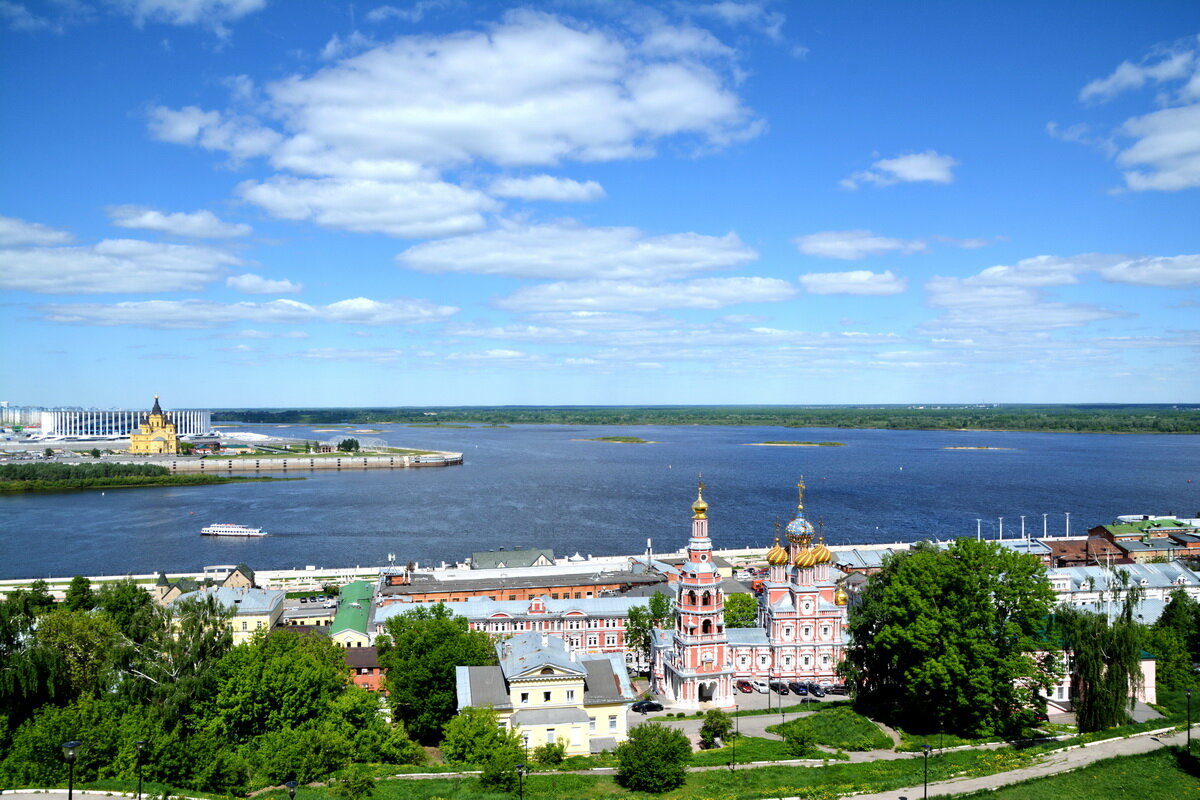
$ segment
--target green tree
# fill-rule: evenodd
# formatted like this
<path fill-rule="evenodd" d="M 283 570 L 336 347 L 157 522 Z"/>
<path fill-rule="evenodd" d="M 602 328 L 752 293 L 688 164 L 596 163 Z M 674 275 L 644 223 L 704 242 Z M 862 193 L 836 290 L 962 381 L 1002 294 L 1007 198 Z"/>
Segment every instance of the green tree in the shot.
<path fill-rule="evenodd" d="M 630 730 L 628 739 L 616 748 L 617 768 L 616 781 L 626 789 L 656 793 L 665 792 L 683 785 L 686 778 L 686 765 L 692 754 L 690 742 L 681 731 L 655 722 L 647 722 L 639 725 Z"/>
<path fill-rule="evenodd" d="M 62 682 L 64 696 L 72 698 L 96 695 L 110 686 L 114 679 L 113 669 L 116 665 L 116 649 L 119 633 L 114 623 L 105 616 L 82 611 L 72 611 L 62 608 L 46 614 L 39 619 L 35 636 L 39 644 L 59 652 L 63 660 L 63 673 L 59 678 Z"/>
<path fill-rule="evenodd" d="M 217 691 L 207 715 L 216 729 L 226 735 L 241 738 L 297 726 L 326 714 L 330 705 L 347 686 L 348 677 L 342 649 L 329 639 L 281 629 L 268 633 L 260 633 L 249 642 L 231 650 L 216 664 Z"/>
<path fill-rule="evenodd" d="M 457 705 L 456 666 L 492 666 L 498 662 L 492 642 L 487 633 L 470 630 L 466 618 L 455 616 L 444 604 L 440 603 L 430 608 L 415 608 L 389 619 L 386 625 L 386 636 L 379 640 L 379 662 L 386 672 L 385 681 L 394 718 L 403 722 L 413 737 L 426 744 L 435 743 L 443 727 L 454 715 Z"/>
<path fill-rule="evenodd" d="M 1120 610 L 1114 618 L 1065 605 L 1057 612 L 1057 630 L 1062 635 L 1064 649 L 1069 653 L 1071 695 L 1079 731 L 1086 733 L 1120 725 L 1128 721 L 1128 712 L 1133 706 L 1135 694 L 1142 681 L 1140 654 L 1145 640 L 1145 628 L 1133 620 L 1134 610 L 1141 598 L 1140 587 L 1129 587 L 1125 593 Z M 1120 573 L 1124 579 L 1128 573 Z"/>
<path fill-rule="evenodd" d="M 1200 662 L 1200 602 L 1189 596 L 1181 586 L 1172 590 L 1169 596 L 1169 600 L 1158 620 L 1154 624 L 1155 629 L 1172 629 L 1180 636 L 1192 662 Z"/>
<path fill-rule="evenodd" d="M 0 717 L 14 728 L 31 715 L 37 708 L 62 696 L 66 690 L 64 658 L 62 654 L 51 645 L 39 642 L 35 635 L 39 615 L 47 609 L 37 593 L 26 590 L 16 590 L 0 603 L 0 709 L 4 710 Z M 4 749 L 5 731 L 0 730 L 0 752 Z M 53 600 L 47 596 L 45 600 L 53 607 Z"/>
<path fill-rule="evenodd" d="M 44 458 L 52 458 L 54 455 L 54 451 L 52 448 L 48 447 L 44 449 Z"/>
<path fill-rule="evenodd" d="M 1183 690 L 1195 684 L 1195 677 L 1192 668 L 1192 660 L 1184 643 L 1183 637 L 1173 628 L 1152 626 L 1144 631 L 1145 637 L 1144 648 L 1156 657 L 1156 681 L 1158 686 L 1163 688 Z"/>
<path fill-rule="evenodd" d="M 376 785 L 375 780 L 362 765 L 352 765 L 330 784 L 330 793 L 343 800 L 367 800 L 373 795 Z"/>
<path fill-rule="evenodd" d="M 92 589 L 90 579 L 84 576 L 75 576 L 71 581 L 65 594 L 64 605 L 66 609 L 71 611 L 90 610 L 95 607 L 96 599 Z"/>
<path fill-rule="evenodd" d="M 115 582 L 104 584 L 96 594 L 95 607 L 113 621 L 123 636 L 132 641 L 139 643 L 145 640 L 155 629 L 156 621 L 156 606 L 149 592 L 130 578 L 126 578 Z"/>
<path fill-rule="evenodd" d="M 653 639 L 653 631 L 662 627 L 671 617 L 671 600 L 664 592 L 654 592 L 646 606 L 634 606 L 629 609 L 625 633 L 626 641 L 630 650 L 639 654 L 642 663 L 647 663 Z"/>
<path fill-rule="evenodd" d="M 360 444 L 356 438 L 349 438 L 340 441 L 338 445 L 338 450 L 344 452 L 357 452 L 360 448 Z"/>
<path fill-rule="evenodd" d="M 94 448 L 90 451 L 90 455 L 94 458 L 99 459 L 101 456 L 101 452 L 98 448 Z"/>
<path fill-rule="evenodd" d="M 753 595 L 742 593 L 726 595 L 724 603 L 725 623 L 727 628 L 749 628 L 758 626 L 758 601 Z"/>
<path fill-rule="evenodd" d="M 931 730 L 944 722 L 946 729 L 968 736 L 986 736 L 1019 728 L 1022 720 L 1017 711 L 1038 705 L 1038 689 L 1050 686 L 1055 678 L 1050 664 L 1036 659 L 1044 621 L 1054 597 L 1043 567 L 1035 557 L 1017 553 L 992 542 L 959 539 L 943 550 L 926 543 L 887 559 L 879 573 L 873 575 L 862 594 L 862 604 L 850 609 L 849 626 L 852 642 L 842 671 L 859 686 L 858 702 L 894 716 L 909 728 Z"/>
<path fill-rule="evenodd" d="M 500 728 L 497 711 L 490 707 L 465 707 L 444 725 L 444 738 L 441 745 L 443 756 L 448 763 L 465 766 L 482 766 L 495 750 L 502 747 L 509 732 Z"/>
<path fill-rule="evenodd" d="M 706 712 L 700 732 L 700 737 L 703 747 L 708 748 L 714 747 L 717 739 L 727 741 L 733 728 L 733 721 L 727 713 L 719 709 L 711 709 Z"/>

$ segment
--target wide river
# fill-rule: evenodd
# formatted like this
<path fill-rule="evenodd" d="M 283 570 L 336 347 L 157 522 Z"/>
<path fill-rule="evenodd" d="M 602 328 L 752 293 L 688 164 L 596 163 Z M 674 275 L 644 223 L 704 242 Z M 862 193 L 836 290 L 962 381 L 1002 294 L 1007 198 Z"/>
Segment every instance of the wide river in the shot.
<path fill-rule="evenodd" d="M 642 553 L 651 538 L 656 551 L 676 550 L 686 544 L 697 477 L 702 472 L 716 547 L 770 546 L 776 519 L 786 522 L 795 509 L 796 480 L 804 475 L 808 518 L 823 521 L 830 545 L 974 536 L 980 518 L 986 537 L 995 537 L 1001 516 L 1006 538 L 1019 535 L 1022 514 L 1029 535 L 1040 535 L 1046 513 L 1050 535 L 1063 535 L 1068 511 L 1073 534 L 1131 512 L 1200 515 L 1200 436 L 800 429 L 761 427 L 636 427 L 516 426 L 508 428 L 416 428 L 382 425 L 377 436 L 396 446 L 462 451 L 465 465 L 445 468 L 308 472 L 302 481 L 0 497 L 0 578 L 190 571 L 212 564 L 244 562 L 258 569 L 386 564 L 387 555 L 425 565 L 464 559 L 476 550 L 549 546 L 557 555 Z M 199 528 L 216 521 L 263 527 L 271 536 L 253 540 L 201 537 Z M 335 436 L 301 426 L 245 426 L 245 431 L 312 439 Z M 746 445 L 771 440 L 840 441 L 844 447 L 767 447 Z M 586 440 L 611 435 L 638 436 L 654 444 L 612 444 Z"/>

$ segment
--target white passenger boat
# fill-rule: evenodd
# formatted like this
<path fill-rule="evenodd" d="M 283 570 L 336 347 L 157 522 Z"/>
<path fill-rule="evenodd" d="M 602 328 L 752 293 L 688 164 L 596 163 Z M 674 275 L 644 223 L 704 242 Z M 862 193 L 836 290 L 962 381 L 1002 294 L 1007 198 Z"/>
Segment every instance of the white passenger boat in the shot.
<path fill-rule="evenodd" d="M 267 534 L 258 528 L 251 528 L 235 524 L 221 523 L 206 526 L 200 531 L 201 535 L 222 536 L 255 537 L 267 536 Z"/>

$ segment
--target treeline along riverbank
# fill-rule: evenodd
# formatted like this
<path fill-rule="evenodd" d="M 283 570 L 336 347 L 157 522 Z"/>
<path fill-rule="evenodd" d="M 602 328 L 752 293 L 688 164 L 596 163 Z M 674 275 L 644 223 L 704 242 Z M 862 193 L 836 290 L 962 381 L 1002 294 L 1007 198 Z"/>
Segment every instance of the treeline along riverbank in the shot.
<path fill-rule="evenodd" d="M 1200 406 L 1148 405 L 1000 405 L 920 407 L 906 406 L 691 406 L 441 407 L 245 409 L 216 409 L 213 417 L 222 421 L 267 424 L 365 424 L 384 423 L 453 425 L 467 423 L 493 424 L 646 425 L 726 425 L 918 430 L 987 430 L 1052 432 L 1127 433 L 1200 433 Z"/>
<path fill-rule="evenodd" d="M 174 475 L 164 466 L 145 464 L 124 464 L 99 462 L 94 464 L 34 463 L 0 465 L 0 493 L 45 492 L 91 489 L 111 489 L 156 486 L 208 485 L 253 480 L 275 480 L 271 478 L 254 478 L 208 475 Z"/>

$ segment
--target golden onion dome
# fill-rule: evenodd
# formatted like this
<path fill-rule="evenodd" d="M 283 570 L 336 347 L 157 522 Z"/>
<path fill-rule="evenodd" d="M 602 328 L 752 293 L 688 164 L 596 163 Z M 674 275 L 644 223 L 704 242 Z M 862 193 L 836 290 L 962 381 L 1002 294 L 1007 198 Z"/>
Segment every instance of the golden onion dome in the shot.
<path fill-rule="evenodd" d="M 766 556 L 767 563 L 772 566 L 786 565 L 789 561 L 789 557 L 787 551 L 781 547 L 779 537 L 776 535 L 775 543 L 773 547 L 769 550 Z"/>
<path fill-rule="evenodd" d="M 812 551 L 815 558 L 815 563 L 820 564 L 830 563 L 832 560 L 832 553 L 829 548 L 825 545 L 822 537 Z"/>
<path fill-rule="evenodd" d="M 849 601 L 849 595 L 843 587 L 839 586 L 834 595 L 834 603 L 839 606 L 846 606 Z"/>
<path fill-rule="evenodd" d="M 813 549 L 805 547 L 800 550 L 796 555 L 793 563 L 796 567 L 805 568 L 810 568 L 816 564 L 816 558 Z"/>
<path fill-rule="evenodd" d="M 692 506 L 695 519 L 702 519 L 706 518 L 707 512 L 709 506 L 703 498 L 701 493 L 705 485 L 701 482 L 698 489 L 698 495 Z"/>

